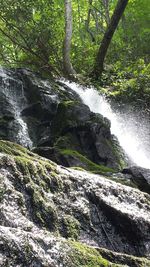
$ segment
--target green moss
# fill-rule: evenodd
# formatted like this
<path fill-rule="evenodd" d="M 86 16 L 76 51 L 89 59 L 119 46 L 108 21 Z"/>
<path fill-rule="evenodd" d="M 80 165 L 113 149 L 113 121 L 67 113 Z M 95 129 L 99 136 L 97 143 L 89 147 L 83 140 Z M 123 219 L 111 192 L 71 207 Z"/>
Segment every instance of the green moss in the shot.
<path fill-rule="evenodd" d="M 13 160 L 11 166 L 13 169 L 15 179 L 15 184 L 23 189 L 20 190 L 25 190 L 28 195 L 30 199 L 32 213 L 35 221 L 44 226 L 50 230 L 56 230 L 57 226 L 57 212 L 55 208 L 47 196 L 43 192 L 43 188 L 45 192 L 60 190 L 61 184 L 60 180 L 58 176 L 55 172 L 56 168 L 56 165 L 47 160 L 45 160 L 16 144 L 10 142 L 4 141 L 0 141 L 0 152 L 10 155 Z M 18 205 L 23 205 L 23 199 L 20 199 Z M 2 197 L 4 192 L 2 192 L 1 195 Z"/>
<path fill-rule="evenodd" d="M 54 183 L 55 185 L 55 190 L 56 188 L 56 183 L 58 187 L 58 180 L 56 174 L 54 177 L 53 173 L 48 176 L 46 172 L 47 172 L 45 166 L 38 162 L 38 163 L 33 162 L 28 159 L 16 156 L 15 159 L 17 166 L 20 170 L 23 175 L 24 184 L 26 184 L 26 191 L 30 197 L 30 200 L 32 204 L 32 208 L 34 216 L 36 221 L 43 226 L 44 226 L 50 230 L 56 230 L 57 226 L 57 213 L 55 208 L 51 202 L 44 196 L 42 189 L 43 189 L 48 192 L 51 191 L 49 190 L 54 191 Z"/>
<path fill-rule="evenodd" d="M 114 172 L 114 169 L 109 168 L 105 166 L 96 164 L 91 161 L 84 156 L 78 152 L 73 150 L 66 149 L 64 150 L 60 150 L 60 153 L 63 155 L 67 155 L 72 156 L 80 160 L 82 164 L 83 162 L 85 166 L 85 169 L 94 173 L 99 173 Z"/>
<path fill-rule="evenodd" d="M 50 161 L 40 157 L 40 156 L 33 153 L 19 145 L 11 142 L 7 141 L 0 140 L 0 152 L 8 155 L 13 156 L 14 159 L 18 168 L 24 176 L 32 176 L 32 181 L 33 179 L 36 183 L 39 180 L 44 181 L 47 183 L 49 183 L 51 176 L 51 172 L 53 178 L 57 178 L 58 180 L 58 176 L 54 174 L 56 170 L 56 164 Z"/>
<path fill-rule="evenodd" d="M 76 240 L 78 238 L 80 229 L 80 224 L 74 217 L 70 215 L 65 215 L 67 216 L 63 217 L 62 222 L 62 235 L 67 238 L 75 239 Z"/>
<path fill-rule="evenodd" d="M 130 266 L 135 267 L 150 267 L 150 263 L 149 259 L 134 256 L 122 253 L 115 252 L 104 248 L 97 248 L 97 249 L 102 256 L 103 257 L 107 259 L 108 261 L 113 262 L 110 266 L 117 267 L 117 266 L 119 267 L 123 266 L 122 267 Z"/>
<path fill-rule="evenodd" d="M 135 257 L 134 256 L 120 253 L 118 253 L 101 248 L 94 248 L 90 246 L 88 246 L 82 243 L 73 241 L 69 241 L 69 245 L 71 249 L 71 251 L 69 255 L 70 260 L 71 258 L 72 267 L 124 267 L 128 266 L 139 267 L 150 267 L 150 262 L 148 259 Z"/>
<path fill-rule="evenodd" d="M 64 107 L 75 106 L 78 102 L 79 101 L 66 100 L 68 101 L 64 101 L 63 104 L 64 105 L 66 106 Z"/>
<path fill-rule="evenodd" d="M 90 247 L 84 244 L 77 242 L 70 241 L 71 251 L 70 255 L 69 255 L 74 265 L 72 266 L 81 267 L 108 267 L 110 266 L 108 261 L 103 258 L 96 249 Z"/>
<path fill-rule="evenodd" d="M 32 204 L 35 214 L 36 218 L 40 224 L 41 224 L 46 227 L 50 230 L 56 230 L 57 228 L 57 222 L 58 218 L 57 217 L 57 213 L 55 208 L 52 203 L 49 202 L 51 201 L 46 200 L 38 190 L 33 190 L 33 192 L 31 194 L 31 200 Z"/>
<path fill-rule="evenodd" d="M 35 182 L 37 184 L 42 187 L 47 191 L 47 185 L 50 184 L 50 179 L 47 175 L 45 166 L 38 162 L 34 162 L 34 160 L 30 159 L 25 157 L 15 156 L 15 161 L 17 165 L 17 167 L 21 172 L 23 175 L 24 182 L 27 183 L 31 181 L 31 180 Z"/>
<path fill-rule="evenodd" d="M 38 155 L 33 153 L 27 149 L 23 147 L 22 146 L 12 142 L 8 141 L 0 140 L 0 152 L 3 153 L 10 155 L 15 156 L 19 158 L 20 156 L 20 161 L 22 157 L 23 159 L 22 161 L 26 159 L 27 160 L 31 162 L 35 162 L 40 163 L 44 166 L 46 166 L 50 168 L 50 169 L 54 169 L 56 168 L 56 164 L 50 161 L 46 160 Z"/>
<path fill-rule="evenodd" d="M 1 153 L 5 153 L 11 155 L 21 156 L 25 154 L 28 155 L 30 155 L 29 151 L 21 146 L 17 144 L 7 141 L 0 140 L 0 151 Z"/>

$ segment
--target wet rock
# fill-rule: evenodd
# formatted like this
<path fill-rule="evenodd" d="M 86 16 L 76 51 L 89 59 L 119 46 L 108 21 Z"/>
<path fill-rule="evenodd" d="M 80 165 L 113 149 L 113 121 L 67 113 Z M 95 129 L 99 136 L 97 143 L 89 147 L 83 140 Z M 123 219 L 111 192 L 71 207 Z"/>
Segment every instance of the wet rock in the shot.
<path fill-rule="evenodd" d="M 137 166 L 133 166 L 129 168 L 125 168 L 122 172 L 125 174 L 127 174 L 131 175 L 131 178 L 130 179 L 136 184 L 139 189 L 150 194 L 150 170 L 148 169 L 142 168 Z"/>
<path fill-rule="evenodd" d="M 34 103 L 33 105 L 29 106 L 21 112 L 22 116 L 30 117 L 28 116 L 33 117 L 39 119 L 42 121 L 49 121 L 47 120 L 51 121 L 53 117 L 53 113 L 54 115 L 57 108 L 57 103 L 53 103 L 49 106 L 51 106 L 51 110 L 49 110 L 42 106 L 43 105 L 39 102 L 40 103 Z"/>
<path fill-rule="evenodd" d="M 148 258 L 150 256 L 150 200 L 149 195 L 138 190 L 111 181 L 103 175 L 96 175 L 85 172 L 69 169 L 59 166 L 52 162 L 33 153 L 18 145 L 8 142 L 0 141 L 0 166 L 1 188 L 1 226 L 0 226 L 2 262 L 4 267 L 7 263 L 15 267 L 16 265 L 27 266 L 53 266 L 57 267 L 94 266 L 116 266 L 142 267 L 145 263 L 147 267 L 150 265 Z M 136 256 L 145 258 L 136 258 Z"/>
<path fill-rule="evenodd" d="M 87 160 L 94 164 L 101 165 L 113 169 L 121 169 L 125 162 L 123 153 L 118 153 L 122 150 L 117 145 L 110 133 L 110 124 L 108 120 L 101 115 L 92 113 L 88 107 L 83 104 L 79 96 L 67 86 L 58 81 L 42 79 L 39 75 L 25 69 L 9 70 L 1 69 L 0 74 L 0 104 L 0 119 L 0 138 L 13 141 L 31 149 L 34 147 L 39 148 L 35 151 L 42 153 L 41 155 L 53 160 L 60 164 L 65 166 L 82 167 L 90 170 Z M 52 147 L 53 151 L 48 152 L 44 153 L 43 147 Z M 7 119 L 3 120 L 4 116 L 11 119 Z"/>
<path fill-rule="evenodd" d="M 58 163 L 60 163 L 58 159 L 57 158 L 57 150 L 56 152 L 55 148 L 46 146 L 45 147 L 41 147 L 33 148 L 32 150 L 33 152 L 38 154 L 39 155 L 48 159 L 50 159 L 55 162 Z"/>
<path fill-rule="evenodd" d="M 115 145 L 115 142 L 112 137 L 110 131 L 110 124 L 108 120 L 101 115 L 92 113 L 87 106 L 81 103 L 74 101 L 65 101 L 67 102 L 60 103 L 55 117 L 54 118 L 51 125 L 52 133 L 54 140 L 54 146 L 62 151 L 60 151 L 61 156 L 64 160 L 62 161 L 65 166 L 81 166 L 85 165 L 81 159 L 82 155 L 88 158 L 88 159 L 96 164 L 103 165 L 111 168 L 118 169 L 121 167 L 121 156 L 119 156 L 118 152 Z M 76 151 L 81 154 L 81 157 L 76 157 L 72 151 Z"/>

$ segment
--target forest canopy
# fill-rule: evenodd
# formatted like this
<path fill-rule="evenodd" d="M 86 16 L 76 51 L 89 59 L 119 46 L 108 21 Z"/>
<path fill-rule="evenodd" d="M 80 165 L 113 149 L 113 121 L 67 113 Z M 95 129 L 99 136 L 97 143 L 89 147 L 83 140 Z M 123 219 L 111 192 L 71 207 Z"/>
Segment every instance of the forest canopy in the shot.
<path fill-rule="evenodd" d="M 51 0 L 0 0 L 0 64 L 4 66 L 19 67 L 28 67 L 35 70 L 56 75 L 64 73 L 63 58 L 63 46 L 65 35 L 65 0 L 59 0 L 55 1 Z M 108 49 L 104 67 L 103 78 L 103 82 L 107 79 L 107 75 L 118 73 L 121 75 L 129 74 L 135 76 L 139 74 L 145 75 L 149 75 L 150 67 L 149 61 L 150 57 L 149 49 L 150 37 L 150 9 L 149 0 L 129 0 L 124 12 L 121 17 L 118 24 Z M 72 19 L 73 23 L 72 28 L 71 49 L 70 53 L 71 63 L 76 73 L 87 77 L 92 71 L 95 63 L 95 59 L 100 45 L 107 29 L 110 24 L 111 18 L 117 4 L 118 0 L 72 0 Z"/>

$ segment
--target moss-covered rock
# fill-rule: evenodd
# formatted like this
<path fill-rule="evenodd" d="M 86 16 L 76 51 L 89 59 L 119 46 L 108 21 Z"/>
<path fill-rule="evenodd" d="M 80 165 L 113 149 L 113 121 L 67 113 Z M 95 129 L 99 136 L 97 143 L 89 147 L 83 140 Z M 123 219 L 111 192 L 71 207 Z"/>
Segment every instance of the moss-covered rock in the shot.
<path fill-rule="evenodd" d="M 72 266 L 81 267 L 85 267 L 83 266 L 90 267 L 108 267 L 110 266 L 110 262 L 109 262 L 101 256 L 97 250 L 91 247 L 89 247 L 83 244 L 76 242 L 70 242 L 72 250 L 71 249 L 70 258 L 71 258 L 74 265 Z"/>
<path fill-rule="evenodd" d="M 83 104 L 78 94 L 62 82 L 51 80 L 47 80 L 34 73 L 31 71 L 22 69 L 16 70 L 9 70 L 3 69 L 4 72 L 9 84 L 6 85 L 2 75 L 1 79 L 0 106 L 0 138 L 19 143 L 27 147 L 36 149 L 36 152 L 65 166 L 68 166 L 66 161 L 57 153 L 56 148 L 60 149 L 63 145 L 63 149 L 72 150 L 76 151 L 95 164 L 104 166 L 115 169 L 122 169 L 124 158 L 119 152 L 120 150 L 119 146 L 116 148 L 110 132 L 110 121 L 99 114 L 92 113 L 87 105 Z M 54 153 L 47 153 L 48 151 L 44 154 L 41 149 L 43 147 L 49 147 L 54 149 Z M 69 163 L 69 154 L 68 156 L 69 167 L 71 164 L 71 157 Z M 84 163 L 80 162 L 81 168 Z M 78 161 L 77 168 L 79 164 L 79 157 Z"/>
<path fill-rule="evenodd" d="M 81 167 L 88 171 L 92 172 L 93 173 L 102 173 L 111 172 L 115 172 L 115 170 L 111 168 L 109 168 L 103 165 L 97 164 L 91 161 L 87 158 L 78 152 L 73 150 L 65 149 L 67 150 L 61 150 L 59 151 L 61 155 L 65 157 L 65 158 L 67 162 L 67 156 L 69 156 L 69 162 L 70 162 L 72 158 L 71 166 L 73 166 L 73 167 L 78 165 L 78 167 Z"/>
<path fill-rule="evenodd" d="M 150 261 L 146 259 L 142 258 L 134 257 L 129 255 L 118 253 L 113 252 L 102 248 L 93 248 L 82 243 L 70 241 L 69 243 L 71 247 L 70 257 L 72 261 L 72 265 L 70 266 L 89 267 L 146 267 L 144 266 L 149 267 L 150 265 Z"/>
<path fill-rule="evenodd" d="M 55 207 L 46 196 L 42 191 L 43 189 L 47 192 L 60 190 L 61 184 L 56 173 L 51 175 L 48 175 L 56 169 L 56 165 L 54 163 L 45 161 L 39 158 L 34 154 L 26 149 L 17 144 L 12 143 L 4 141 L 0 141 L 0 152 L 13 156 L 14 162 L 11 166 L 13 173 L 15 177 L 15 187 L 20 187 L 27 195 L 30 200 L 30 208 L 32 212 L 32 217 L 35 221 L 51 230 L 57 229 L 57 212 Z M 28 205 L 28 201 L 26 201 L 26 205 Z M 9 164 L 8 159 L 6 164 Z"/>
<path fill-rule="evenodd" d="M 62 218 L 61 229 L 61 235 L 64 237 L 68 238 L 75 239 L 75 240 L 78 239 L 80 230 L 80 225 L 79 221 L 72 216 L 70 215 L 66 215 Z"/>
<path fill-rule="evenodd" d="M 35 154 L 20 146 L 6 141 L 0 141 L 0 179 L 1 185 L 0 198 L 2 207 L 1 210 L 1 219 L 0 232 L 2 243 L 2 266 L 16 266 L 19 264 L 22 266 L 52 266 L 58 267 L 62 266 L 69 267 L 75 267 L 79 266 L 88 267 L 108 266 L 113 267 L 121 267 L 126 266 L 133 267 L 148 267 L 150 263 L 148 259 L 149 253 L 148 243 L 150 230 L 149 214 L 150 212 L 149 204 L 150 200 L 148 194 L 143 193 L 138 190 L 108 180 L 110 174 L 106 172 L 104 176 L 91 174 L 85 171 L 70 169 L 59 166 L 52 162 Z M 95 166 L 91 165 L 89 166 L 95 170 Z M 87 165 L 89 161 L 84 159 Z M 138 259 L 136 256 L 144 257 Z"/>

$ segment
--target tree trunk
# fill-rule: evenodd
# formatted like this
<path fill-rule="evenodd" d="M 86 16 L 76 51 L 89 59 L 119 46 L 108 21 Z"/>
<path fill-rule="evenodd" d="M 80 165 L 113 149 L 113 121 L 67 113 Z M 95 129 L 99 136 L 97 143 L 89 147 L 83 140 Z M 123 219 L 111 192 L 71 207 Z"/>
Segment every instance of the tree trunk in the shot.
<path fill-rule="evenodd" d="M 127 5 L 128 1 L 129 0 L 118 0 L 118 2 L 115 9 L 110 21 L 110 24 L 109 24 L 102 40 L 101 44 L 99 48 L 98 54 L 97 54 L 94 68 L 91 74 L 92 77 L 97 80 L 101 75 L 103 71 L 104 61 L 110 44 L 114 33 L 117 27 L 125 9 Z"/>
<path fill-rule="evenodd" d="M 110 23 L 110 19 L 109 10 L 109 0 L 103 0 L 103 2 L 102 0 L 105 11 L 105 18 L 107 25 L 107 27 Z"/>
<path fill-rule="evenodd" d="M 91 8 L 93 0 L 89 0 L 89 7 L 87 16 L 87 20 L 85 22 L 85 27 L 91 38 L 91 41 L 93 42 L 97 41 L 95 39 L 95 37 L 93 33 L 90 29 L 90 21 L 91 13 L 92 9 Z"/>
<path fill-rule="evenodd" d="M 63 47 L 63 60 L 64 74 L 69 78 L 73 77 L 76 73 L 73 68 L 71 63 L 70 54 L 71 48 L 72 30 L 72 4 L 71 0 L 65 0 L 65 35 Z"/>

